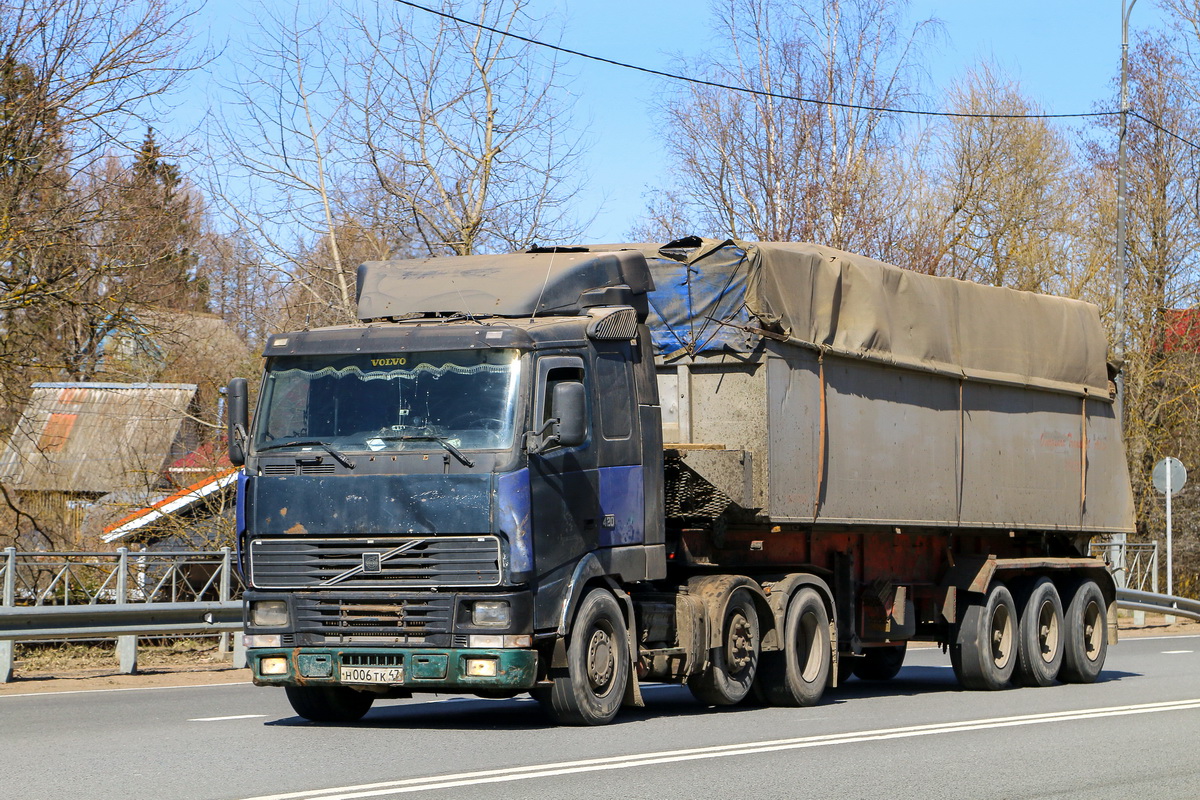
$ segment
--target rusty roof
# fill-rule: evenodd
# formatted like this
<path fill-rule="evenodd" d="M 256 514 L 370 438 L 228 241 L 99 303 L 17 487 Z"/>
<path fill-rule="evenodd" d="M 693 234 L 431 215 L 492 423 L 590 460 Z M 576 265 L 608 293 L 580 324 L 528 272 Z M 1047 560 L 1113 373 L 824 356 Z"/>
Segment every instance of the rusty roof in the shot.
<path fill-rule="evenodd" d="M 126 489 L 147 489 L 160 483 L 163 469 L 173 453 L 198 388 L 194 384 L 34 383 L 32 395 L 0 459 L 0 480 L 17 490 L 104 493 Z"/>

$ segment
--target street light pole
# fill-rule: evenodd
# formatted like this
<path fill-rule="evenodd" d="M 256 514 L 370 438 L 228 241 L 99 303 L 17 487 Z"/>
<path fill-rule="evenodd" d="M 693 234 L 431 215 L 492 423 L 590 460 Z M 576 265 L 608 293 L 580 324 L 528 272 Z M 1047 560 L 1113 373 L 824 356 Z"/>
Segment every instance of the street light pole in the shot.
<path fill-rule="evenodd" d="M 1126 141 L 1129 108 L 1128 85 L 1128 23 L 1130 14 L 1137 0 L 1122 0 L 1121 22 L 1122 26 L 1119 133 L 1117 191 L 1117 221 L 1116 225 L 1118 276 L 1115 303 L 1115 318 L 1116 359 L 1122 365 L 1117 377 L 1118 418 L 1123 431 L 1125 427 L 1125 393 L 1124 364 L 1127 346 L 1127 321 L 1126 298 L 1129 273 L 1127 239 L 1127 146 Z"/>

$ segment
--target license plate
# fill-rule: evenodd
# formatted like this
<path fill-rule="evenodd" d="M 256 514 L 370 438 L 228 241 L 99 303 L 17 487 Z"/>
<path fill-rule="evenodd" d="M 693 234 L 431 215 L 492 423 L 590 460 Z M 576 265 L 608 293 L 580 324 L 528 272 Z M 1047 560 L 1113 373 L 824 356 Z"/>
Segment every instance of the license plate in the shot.
<path fill-rule="evenodd" d="M 353 667 L 342 667 L 340 671 L 341 681 L 345 683 L 368 684 L 398 684 L 403 683 L 403 667 L 383 668 Z"/>

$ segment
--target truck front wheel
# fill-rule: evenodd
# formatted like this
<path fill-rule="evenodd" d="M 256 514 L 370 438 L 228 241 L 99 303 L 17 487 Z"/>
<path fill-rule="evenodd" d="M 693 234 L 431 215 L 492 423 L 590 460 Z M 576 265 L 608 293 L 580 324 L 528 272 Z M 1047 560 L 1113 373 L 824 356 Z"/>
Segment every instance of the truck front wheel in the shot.
<path fill-rule="evenodd" d="M 1017 663 L 1018 636 L 1018 620 L 1015 604 L 1011 593 L 1003 583 L 996 581 L 990 585 L 984 603 L 971 603 L 962 613 L 956 640 L 951 647 L 951 660 L 954 671 L 961 685 L 966 689 L 993 690 L 1005 687 L 1010 681 Z"/>
<path fill-rule="evenodd" d="M 288 701 L 296 713 L 303 718 L 317 722 L 334 722 L 343 723 L 354 722 L 362 718 L 372 706 L 374 697 L 370 694 L 341 686 L 287 686 L 285 690 Z"/>
<path fill-rule="evenodd" d="M 828 612 L 819 594 L 814 589 L 805 587 L 799 590 L 790 600 L 785 620 L 784 648 L 780 651 L 763 653 L 755 688 L 760 698 L 771 705 L 792 707 L 811 706 L 819 702 L 829 682 L 832 659 L 832 652 Z"/>
<path fill-rule="evenodd" d="M 601 589 L 593 589 L 584 598 L 579 607 L 567 644 L 567 667 L 564 674 L 552 676 L 552 687 L 534 694 L 552 718 L 561 725 L 599 725 L 608 723 L 615 717 L 621 705 L 629 678 L 630 663 L 625 622 L 618 603 L 611 593 Z"/>
<path fill-rule="evenodd" d="M 696 699 L 707 705 L 734 705 L 742 701 L 751 690 L 758 667 L 760 650 L 760 629 L 753 599 L 747 590 L 739 589 L 734 591 L 727 602 L 721 626 L 722 646 L 712 649 L 709 667 L 688 682 L 688 687 Z"/>

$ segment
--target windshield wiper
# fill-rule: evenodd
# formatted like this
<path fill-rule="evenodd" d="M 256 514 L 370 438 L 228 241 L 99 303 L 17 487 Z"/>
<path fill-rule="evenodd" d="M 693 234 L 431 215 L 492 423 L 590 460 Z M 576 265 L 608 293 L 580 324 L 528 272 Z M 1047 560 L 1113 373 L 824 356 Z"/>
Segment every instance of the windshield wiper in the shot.
<path fill-rule="evenodd" d="M 257 448 L 258 452 L 301 446 L 320 446 L 332 456 L 339 463 L 348 469 L 354 470 L 355 466 L 345 455 L 328 443 L 318 439 L 302 439 L 300 440 L 292 440 L 280 443 L 272 444 L 262 447 Z"/>
<path fill-rule="evenodd" d="M 386 441 L 433 441 L 438 443 L 454 456 L 464 465 L 470 468 L 474 467 L 474 461 L 468 457 L 445 437 L 431 433 L 422 433 L 418 434 L 411 433 L 407 434 L 382 434 L 372 437 Z"/>

